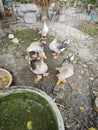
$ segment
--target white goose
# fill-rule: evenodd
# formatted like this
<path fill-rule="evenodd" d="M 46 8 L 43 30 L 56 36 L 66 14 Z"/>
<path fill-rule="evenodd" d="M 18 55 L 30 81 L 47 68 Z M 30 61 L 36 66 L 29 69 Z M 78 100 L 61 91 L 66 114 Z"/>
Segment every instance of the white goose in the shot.
<path fill-rule="evenodd" d="M 46 37 L 49 31 L 49 28 L 46 23 L 46 18 L 43 18 L 44 23 L 43 26 L 42 30 L 39 32 L 41 34 L 42 38 L 42 39 L 46 39 Z"/>
<path fill-rule="evenodd" d="M 46 59 L 47 58 L 45 53 L 44 50 L 44 43 L 39 41 L 34 41 L 36 42 L 32 42 L 28 48 L 26 49 L 26 53 L 25 57 L 26 63 L 28 63 L 29 57 L 29 53 L 32 52 L 38 52 L 40 56 Z"/>

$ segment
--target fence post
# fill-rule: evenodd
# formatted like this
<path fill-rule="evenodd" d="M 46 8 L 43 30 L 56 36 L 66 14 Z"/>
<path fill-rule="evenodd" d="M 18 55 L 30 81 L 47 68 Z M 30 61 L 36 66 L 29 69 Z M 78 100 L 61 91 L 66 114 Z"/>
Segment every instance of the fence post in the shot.
<path fill-rule="evenodd" d="M 0 9 L 1 13 L 5 16 L 4 8 L 2 0 L 0 0 Z"/>

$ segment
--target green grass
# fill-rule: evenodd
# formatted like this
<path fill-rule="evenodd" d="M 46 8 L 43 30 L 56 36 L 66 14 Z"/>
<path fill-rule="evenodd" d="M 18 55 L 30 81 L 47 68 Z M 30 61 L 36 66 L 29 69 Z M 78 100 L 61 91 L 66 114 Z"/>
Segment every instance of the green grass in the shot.
<path fill-rule="evenodd" d="M 15 37 L 19 39 L 19 41 L 23 44 L 29 44 L 34 41 L 37 41 L 41 39 L 41 37 L 39 33 L 39 30 L 37 29 L 33 30 L 35 29 L 32 29 L 28 28 L 30 29 L 18 30 L 15 32 Z M 48 35 L 47 34 L 47 39 L 48 41 L 52 41 L 53 39 L 53 37 Z"/>
<path fill-rule="evenodd" d="M 39 32 L 38 29 L 34 30 L 35 29 L 26 29 L 22 30 L 17 30 L 15 33 L 15 37 L 17 37 L 21 43 L 26 44 L 28 44 L 32 42 L 40 39 L 40 35 L 37 33 Z"/>
<path fill-rule="evenodd" d="M 77 28 L 80 30 L 83 32 L 84 32 L 92 36 L 93 37 L 94 37 L 98 36 L 98 24 L 90 24 L 92 23 L 88 24 L 81 25 Z"/>

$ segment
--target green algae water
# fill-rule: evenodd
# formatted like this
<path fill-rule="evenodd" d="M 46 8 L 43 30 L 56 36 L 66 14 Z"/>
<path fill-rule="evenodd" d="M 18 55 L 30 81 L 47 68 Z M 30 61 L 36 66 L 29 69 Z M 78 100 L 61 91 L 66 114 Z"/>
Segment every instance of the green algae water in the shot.
<path fill-rule="evenodd" d="M 0 130 L 58 130 L 57 126 L 57 122 L 54 115 L 48 102 L 38 95 L 27 92 L 23 92 L 21 93 L 16 93 L 0 97 Z"/>

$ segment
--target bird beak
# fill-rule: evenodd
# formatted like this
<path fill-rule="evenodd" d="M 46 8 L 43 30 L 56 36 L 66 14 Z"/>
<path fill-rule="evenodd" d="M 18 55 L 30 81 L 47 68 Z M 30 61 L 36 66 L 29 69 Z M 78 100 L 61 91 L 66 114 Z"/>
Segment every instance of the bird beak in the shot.
<path fill-rule="evenodd" d="M 58 79 L 57 84 L 58 86 L 61 82 L 61 80 Z"/>
<path fill-rule="evenodd" d="M 42 52 L 42 58 L 47 59 L 47 58 L 44 52 Z"/>

